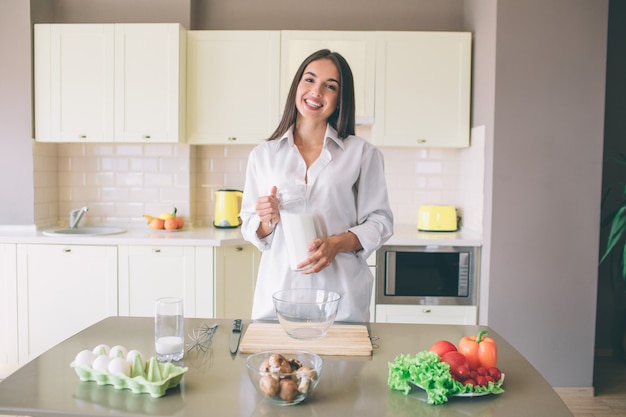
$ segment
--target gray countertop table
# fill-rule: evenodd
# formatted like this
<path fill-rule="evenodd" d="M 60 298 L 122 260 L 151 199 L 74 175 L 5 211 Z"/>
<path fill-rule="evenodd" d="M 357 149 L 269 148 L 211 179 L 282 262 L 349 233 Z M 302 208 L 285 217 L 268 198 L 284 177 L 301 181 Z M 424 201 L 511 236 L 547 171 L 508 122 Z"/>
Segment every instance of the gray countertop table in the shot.
<path fill-rule="evenodd" d="M 460 416 L 542 417 L 572 416 L 560 397 L 523 356 L 490 328 L 488 333 L 498 342 L 499 354 L 498 365 L 506 375 L 503 394 L 469 398 L 453 398 L 442 406 L 427 405 L 425 393 L 416 388 L 408 395 L 390 390 L 387 384 L 388 365 L 398 354 L 412 354 L 428 349 L 433 342 L 444 339 L 457 343 L 462 336 L 474 334 L 482 327 L 477 326 L 374 323 L 368 324 L 370 336 L 375 337 L 373 355 L 368 357 L 323 356 L 324 368 L 317 388 L 304 402 L 293 406 L 281 407 L 270 405 L 255 390 L 248 378 L 245 368 L 246 354 L 230 355 L 228 344 L 233 320 L 213 319 L 185 319 L 186 333 L 204 324 L 219 323 L 210 348 L 206 353 L 192 348 L 182 361 L 189 369 L 178 387 L 168 390 L 165 396 L 155 399 L 146 394 L 134 394 L 128 390 L 118 390 L 110 386 L 100 386 L 93 382 L 81 382 L 70 365 L 78 351 L 94 348 L 97 344 L 119 345 L 139 350 L 147 357 L 154 355 L 153 318 L 110 317 L 78 333 L 26 364 L 0 383 L 0 414 L 39 416 L 122 416 L 143 415 L 166 416 L 421 416 L 453 417 Z M 244 333 L 249 322 L 244 322 Z"/>

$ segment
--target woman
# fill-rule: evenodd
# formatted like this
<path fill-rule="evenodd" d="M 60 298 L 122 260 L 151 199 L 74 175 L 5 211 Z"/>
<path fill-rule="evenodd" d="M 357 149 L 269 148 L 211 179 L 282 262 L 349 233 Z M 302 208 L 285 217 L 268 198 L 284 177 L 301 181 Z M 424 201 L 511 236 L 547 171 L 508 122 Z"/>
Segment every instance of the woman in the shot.
<path fill-rule="evenodd" d="M 282 120 L 276 130 L 268 140 L 254 148 L 249 157 L 241 212 L 243 237 L 263 251 L 255 291 L 252 315 L 254 320 L 276 319 L 272 298 L 273 292 L 288 288 L 312 288 L 336 291 L 342 296 L 336 321 L 367 322 L 374 279 L 365 260 L 392 236 L 393 216 L 389 206 L 383 167 L 383 155 L 378 149 L 360 137 L 354 136 L 355 126 L 354 85 L 350 67 L 340 54 L 324 49 L 314 53 L 304 60 L 296 73 L 289 92 Z M 277 190 L 305 184 L 309 214 L 313 214 L 317 238 L 310 245 L 308 258 L 301 260 L 298 272 L 290 269 L 286 244 L 281 220 Z"/>

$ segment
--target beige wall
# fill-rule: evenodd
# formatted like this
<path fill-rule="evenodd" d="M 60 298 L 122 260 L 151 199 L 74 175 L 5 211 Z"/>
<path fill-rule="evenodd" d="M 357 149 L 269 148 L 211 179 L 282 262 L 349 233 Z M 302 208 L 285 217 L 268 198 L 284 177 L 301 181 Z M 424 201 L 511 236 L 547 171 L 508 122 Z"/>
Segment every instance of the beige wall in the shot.
<path fill-rule="evenodd" d="M 319 0 L 309 4 L 291 0 L 192 0 L 192 29 L 238 29 L 242 30 L 259 29 L 310 30 L 442 30 L 461 30 L 463 26 L 463 2 L 456 0 L 394 0 L 390 1 L 370 0 Z"/>

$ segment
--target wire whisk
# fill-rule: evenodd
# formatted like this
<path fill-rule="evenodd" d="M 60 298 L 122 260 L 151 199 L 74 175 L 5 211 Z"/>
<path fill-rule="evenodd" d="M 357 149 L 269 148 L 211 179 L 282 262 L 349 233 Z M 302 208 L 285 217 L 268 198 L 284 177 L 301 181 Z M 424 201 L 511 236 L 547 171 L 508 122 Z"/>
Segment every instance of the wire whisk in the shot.
<path fill-rule="evenodd" d="M 212 340 L 215 332 L 219 324 L 215 323 L 210 326 L 206 324 L 204 324 L 201 326 L 193 329 L 191 334 L 188 335 L 192 342 L 193 343 L 188 344 L 187 352 L 190 352 L 194 348 L 198 351 L 207 352 L 211 348 L 212 344 Z"/>

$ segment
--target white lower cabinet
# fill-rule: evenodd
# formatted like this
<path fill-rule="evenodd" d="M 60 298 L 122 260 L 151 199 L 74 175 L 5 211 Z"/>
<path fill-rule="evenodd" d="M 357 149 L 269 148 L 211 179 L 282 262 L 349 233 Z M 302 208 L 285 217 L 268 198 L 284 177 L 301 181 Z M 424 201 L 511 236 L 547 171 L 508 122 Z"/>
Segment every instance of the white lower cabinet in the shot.
<path fill-rule="evenodd" d="M 19 363 L 25 363 L 67 338 L 89 326 L 109 316 L 117 315 L 117 246 L 22 244 L 17 244 L 17 301 L 18 359 Z"/>
<path fill-rule="evenodd" d="M 119 246 L 119 315 L 138 316 L 154 316 L 154 302 L 158 297 L 173 296 L 182 297 L 184 302 L 184 313 L 186 317 L 213 318 L 250 318 L 251 312 L 252 300 L 260 256 L 259 252 L 253 245 L 244 245 L 217 247 L 151 246 L 129 246 Z"/>
<path fill-rule="evenodd" d="M 444 324 L 473 325 L 477 324 L 477 306 L 425 305 L 386 305 L 380 304 L 376 306 L 376 321 L 381 322 L 404 323 L 429 324 Z"/>
<path fill-rule="evenodd" d="M 215 282 L 215 318 L 236 318 L 251 319 L 252 304 L 260 257 L 260 251 L 252 245 L 236 245 L 238 246 L 215 247 L 215 268 L 214 272 Z"/>
<path fill-rule="evenodd" d="M 16 244 L 0 244 L 0 380 L 3 374 L 2 369 L 6 367 L 12 367 L 18 365 L 17 301 L 16 296 L 17 291 L 16 266 Z"/>
<path fill-rule="evenodd" d="M 119 314 L 125 316 L 154 316 L 156 299 L 162 297 L 182 297 L 184 306 L 184 314 L 188 317 L 196 317 L 195 259 L 195 248 L 191 246 L 132 246 L 119 246 Z M 205 301 L 210 302 L 210 298 Z"/>

